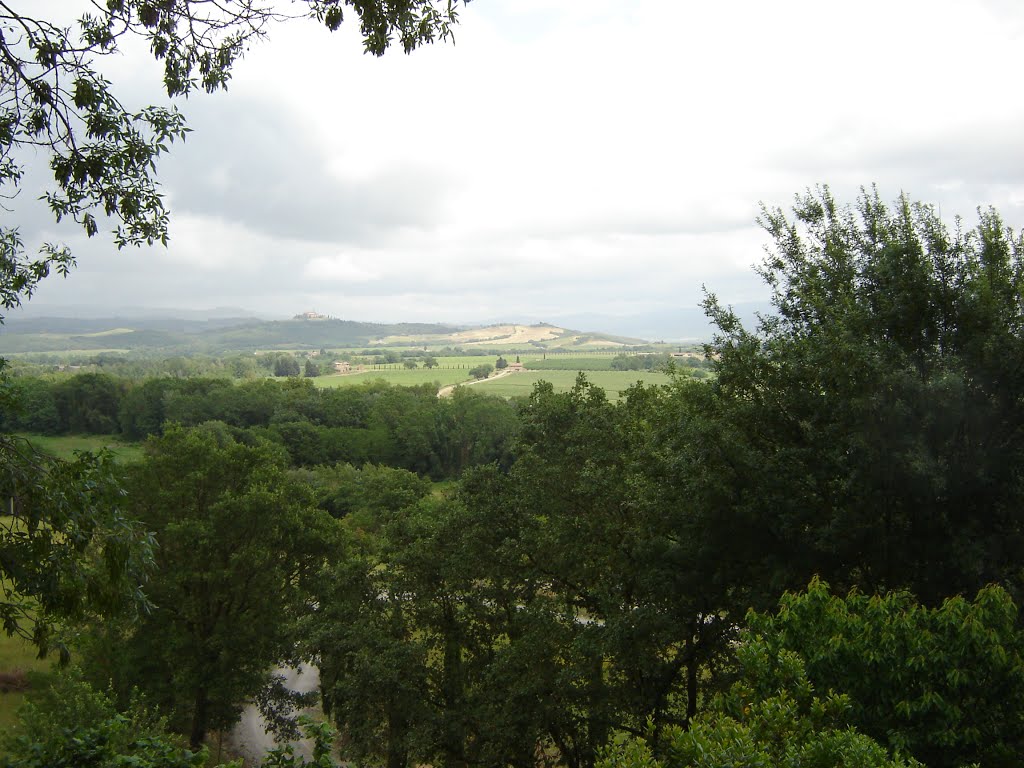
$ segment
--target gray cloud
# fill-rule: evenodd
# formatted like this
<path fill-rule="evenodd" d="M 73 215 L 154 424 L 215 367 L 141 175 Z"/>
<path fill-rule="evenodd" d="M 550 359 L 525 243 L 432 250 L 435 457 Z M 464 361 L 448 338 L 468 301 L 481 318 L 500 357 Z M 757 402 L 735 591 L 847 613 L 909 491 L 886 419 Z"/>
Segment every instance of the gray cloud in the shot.
<path fill-rule="evenodd" d="M 270 102 L 259 102 L 229 94 L 218 97 L 193 99 L 186 114 L 193 133 L 166 164 L 162 177 L 176 213 L 213 216 L 241 224 L 252 231 L 279 237 L 304 240 L 361 243 L 380 239 L 397 228 L 431 228 L 446 194 L 446 180 L 424 168 L 384 166 L 368 178 L 356 180 L 337 178 L 325 167 L 323 147 L 316 144 L 316 134 L 298 118 L 286 114 Z M 337 139 L 344 142 L 344 127 L 339 126 Z M 367 152 L 380 152 L 380 147 L 368 147 Z"/>
<path fill-rule="evenodd" d="M 19 216 L 27 240 L 70 235 L 82 265 L 71 279 L 42 287 L 39 304 L 98 302 L 194 307 L 234 305 L 283 315 L 311 308 L 359 320 L 452 320 L 614 311 L 625 316 L 643 308 L 694 307 L 703 282 L 726 302 L 757 301 L 768 293 L 749 268 L 761 258 L 765 237 L 753 224 L 760 202 L 788 207 L 795 192 L 825 182 L 845 201 L 874 181 L 887 200 L 904 191 L 972 221 L 976 204 L 995 204 L 1014 227 L 1024 224 L 1024 107 L 1015 97 L 1024 5 L 1015 0 L 825 3 L 801 0 L 781 9 L 756 0 L 697 5 L 668 0 L 637 0 L 627 8 L 611 0 L 490 0 L 466 6 L 457 45 L 375 59 L 363 57 L 352 29 L 331 38 L 313 25 L 287 25 L 242 62 L 227 94 L 194 97 L 182 105 L 195 132 L 159 166 L 173 214 L 170 248 L 118 253 L 103 238 L 87 242 L 71 230 L 57 231 L 44 209 Z M 111 62 L 132 103 L 159 100 L 159 76 L 143 49 Z"/>

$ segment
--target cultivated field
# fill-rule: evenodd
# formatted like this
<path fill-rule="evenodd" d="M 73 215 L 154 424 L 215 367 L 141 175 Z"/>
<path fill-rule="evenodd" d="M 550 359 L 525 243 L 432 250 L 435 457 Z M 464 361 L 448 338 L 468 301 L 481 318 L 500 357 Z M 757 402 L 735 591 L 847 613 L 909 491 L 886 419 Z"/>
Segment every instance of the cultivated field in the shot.
<path fill-rule="evenodd" d="M 513 364 L 517 357 L 527 370 L 504 376 L 494 381 L 474 383 L 481 391 L 505 397 L 511 397 L 529 394 L 535 382 L 543 379 L 552 383 L 556 391 L 566 391 L 574 385 L 577 372 L 583 371 L 592 382 L 606 389 L 612 399 L 616 398 L 618 393 L 637 381 L 662 383 L 666 380 L 663 374 L 654 372 L 614 371 L 610 366 L 615 353 L 557 354 L 539 352 L 535 354 L 508 354 L 504 359 Z M 421 368 L 407 369 L 400 363 L 369 369 L 358 373 L 322 376 L 312 379 L 317 387 L 355 386 L 379 379 L 398 386 L 413 386 L 432 382 L 442 387 L 474 381 L 468 371 L 483 364 L 494 365 L 498 355 L 462 355 L 458 356 L 436 356 L 437 367 L 430 369 Z"/>

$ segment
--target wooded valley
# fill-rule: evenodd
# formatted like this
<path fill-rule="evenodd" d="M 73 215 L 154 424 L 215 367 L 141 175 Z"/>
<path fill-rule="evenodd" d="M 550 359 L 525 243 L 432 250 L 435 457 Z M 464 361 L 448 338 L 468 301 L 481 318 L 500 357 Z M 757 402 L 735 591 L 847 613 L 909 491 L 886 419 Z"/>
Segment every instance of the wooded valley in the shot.
<path fill-rule="evenodd" d="M 69 385 L 4 374 L 1 456 L 7 512 L 0 530 L 3 628 L 71 662 L 41 682 L 4 744 L 3 766 L 96 765 L 186 766 L 214 762 L 203 746 L 253 699 L 287 732 L 293 698 L 272 677 L 274 666 L 306 660 L 320 668 L 322 710 L 336 732 L 337 759 L 390 768 L 417 766 L 784 766 L 1016 766 L 1024 749 L 1024 634 L 1017 608 L 1022 597 L 1024 458 L 1024 241 L 988 210 L 974 228 L 949 232 L 931 208 L 902 199 L 888 207 L 871 191 L 846 208 L 823 189 L 802 197 L 792 215 L 766 208 L 762 221 L 774 243 L 760 271 L 773 293 L 775 312 L 748 329 L 710 294 L 705 307 L 719 330 L 706 349 L 710 378 L 669 372 L 663 384 L 635 385 L 616 401 L 582 376 L 567 393 L 540 382 L 527 398 L 504 400 L 461 388 L 445 399 L 428 386 L 406 388 L 380 383 L 321 390 L 304 381 L 156 377 L 129 381 L 89 374 Z M 113 432 L 115 423 L 127 438 L 148 438 L 141 459 L 116 462 L 107 453 L 62 460 L 42 454 L 14 431 Z M 316 725 L 320 765 L 330 765 L 327 730 Z M 267 765 L 299 765 L 301 759 L 278 753 Z"/>

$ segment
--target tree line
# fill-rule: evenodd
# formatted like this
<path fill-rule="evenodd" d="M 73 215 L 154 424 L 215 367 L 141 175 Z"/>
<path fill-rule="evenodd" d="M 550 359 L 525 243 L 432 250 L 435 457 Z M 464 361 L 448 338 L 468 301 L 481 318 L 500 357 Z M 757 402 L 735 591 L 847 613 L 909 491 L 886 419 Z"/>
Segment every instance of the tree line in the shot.
<path fill-rule="evenodd" d="M 506 462 L 516 430 L 515 403 L 459 389 L 453 397 L 438 399 L 434 385 L 399 387 L 376 381 L 351 387 L 319 389 L 306 379 L 260 379 L 238 383 L 222 378 L 151 378 L 135 382 L 100 373 L 86 373 L 54 380 L 22 376 L 8 380 L 9 391 L 21 404 L 0 414 L 0 429 L 53 435 L 70 434 L 113 434 L 134 441 L 161 434 L 170 423 L 192 427 L 212 420 L 283 446 L 295 466 L 308 466 L 338 462 L 379 463 L 408 469 L 437 479 L 457 477 L 467 466 L 495 461 Z"/>

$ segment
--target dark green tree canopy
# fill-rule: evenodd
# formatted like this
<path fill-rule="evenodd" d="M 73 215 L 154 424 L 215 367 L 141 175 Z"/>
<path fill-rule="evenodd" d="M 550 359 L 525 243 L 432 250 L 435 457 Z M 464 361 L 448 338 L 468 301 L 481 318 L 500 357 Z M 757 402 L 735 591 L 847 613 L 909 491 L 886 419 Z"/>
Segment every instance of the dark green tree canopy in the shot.
<path fill-rule="evenodd" d="M 974 764 L 994 767 L 1019 765 L 1023 745 L 1019 724 L 1024 713 L 1024 637 L 1020 631 L 1017 608 L 1005 590 L 991 585 L 979 591 L 973 601 L 953 596 L 934 609 L 919 605 L 909 592 L 870 596 L 854 591 L 844 596 L 831 595 L 828 585 L 815 579 L 804 592 L 784 594 L 775 613 L 748 615 L 750 630 L 744 639 L 746 664 L 745 691 L 731 705 L 734 712 L 745 702 L 772 695 L 790 676 L 785 660 L 796 655 L 811 686 L 822 695 L 830 691 L 850 697 L 846 722 L 895 751 L 911 755 L 931 768 L 950 768 Z"/>
<path fill-rule="evenodd" d="M 989 581 L 1017 580 L 1024 539 L 1020 515 L 1024 440 L 1024 411 L 1019 395 L 1024 387 L 1024 236 L 1006 229 L 995 211 L 980 211 L 977 227 L 946 227 L 932 207 L 901 198 L 890 208 L 874 190 L 864 192 L 854 207 L 841 207 L 825 187 L 797 198 L 792 218 L 780 210 L 764 209 L 760 221 L 774 240 L 760 271 L 772 290 L 776 313 L 762 317 L 753 331 L 745 329 L 734 314 L 709 295 L 706 308 L 720 330 L 708 352 L 717 360 L 715 388 L 723 416 L 720 432 L 730 437 L 710 474 L 736 525 L 773 558 L 771 582 L 775 588 L 796 587 L 818 572 L 837 584 L 875 590 L 908 587 L 929 604 L 962 591 L 975 591 Z"/>
<path fill-rule="evenodd" d="M 154 608 L 131 625 L 105 627 L 97 635 L 89 655 L 97 678 L 126 696 L 133 686 L 141 686 L 178 732 L 187 733 L 194 748 L 200 746 L 208 729 L 230 727 L 240 714 L 240 702 L 268 687 L 272 665 L 294 659 L 296 639 L 293 631 L 296 618 L 309 611 L 319 570 L 332 554 L 336 527 L 329 515 L 314 508 L 307 489 L 287 477 L 284 451 L 262 440 L 250 446 L 234 440 L 225 424 L 212 422 L 189 430 L 173 427 L 147 444 L 147 459 L 129 470 L 127 500 L 133 513 L 155 532 L 158 540 L 157 569 L 147 587 Z"/>
<path fill-rule="evenodd" d="M 142 526 L 130 520 L 124 507 L 123 492 L 115 477 L 111 454 L 82 454 L 72 461 L 62 461 L 41 453 L 22 437 L 0 433 L 0 610 L 0 624 L 7 635 L 19 634 L 34 643 L 42 654 L 56 648 L 65 661 L 68 655 L 59 631 L 61 624 L 146 605 L 141 586 L 152 563 L 152 539 Z M 20 404 L 0 359 L 0 413 L 18 411 Z"/>

